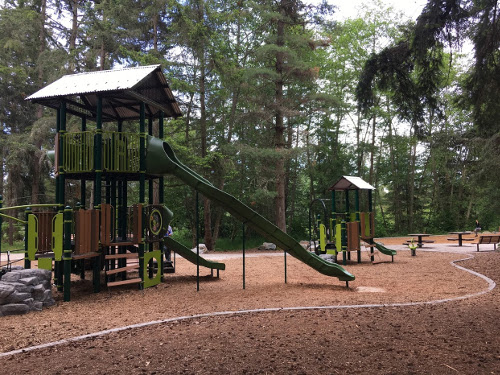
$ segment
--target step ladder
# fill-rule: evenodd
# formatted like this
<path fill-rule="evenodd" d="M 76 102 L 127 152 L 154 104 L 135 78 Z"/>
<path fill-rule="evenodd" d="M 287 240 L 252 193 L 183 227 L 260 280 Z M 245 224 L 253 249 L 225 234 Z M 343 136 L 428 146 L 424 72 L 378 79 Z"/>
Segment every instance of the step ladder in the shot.
<path fill-rule="evenodd" d="M 110 269 L 105 272 L 107 279 L 107 286 L 110 287 L 124 285 L 141 283 L 142 279 L 139 277 L 128 279 L 116 281 L 109 281 L 108 276 L 115 275 L 124 272 L 128 272 L 132 271 L 139 270 L 139 258 L 138 253 L 125 253 L 121 254 L 113 254 L 105 255 L 105 261 L 115 261 L 121 259 L 131 260 L 137 262 L 134 264 L 129 264 L 121 267 Z"/>

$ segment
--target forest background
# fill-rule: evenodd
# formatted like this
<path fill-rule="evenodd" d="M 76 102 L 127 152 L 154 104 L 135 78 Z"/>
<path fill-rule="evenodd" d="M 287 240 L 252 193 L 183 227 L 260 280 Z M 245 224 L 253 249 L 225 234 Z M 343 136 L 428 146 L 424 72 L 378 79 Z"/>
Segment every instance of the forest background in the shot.
<path fill-rule="evenodd" d="M 376 187 L 374 199 L 378 237 L 418 232 L 441 233 L 453 230 L 472 230 L 478 218 L 484 229 L 497 230 L 500 223 L 500 102 L 497 97 L 500 82 L 499 53 L 499 11 L 497 1 L 429 1 L 416 21 L 409 20 L 379 1 L 367 1 L 361 16 L 334 22 L 334 7 L 325 3 L 314 5 L 294 0 L 245 1 L 203 0 L 3 0 L 0 10 L 0 171 L 0 190 L 4 206 L 54 202 L 54 174 L 45 152 L 54 149 L 55 112 L 26 102 L 24 98 L 66 74 L 142 65 L 160 64 L 185 115 L 166 124 L 165 133 L 180 159 L 222 189 L 238 198 L 299 240 L 308 238 L 309 206 L 313 199 L 330 198 L 328 188 L 343 175 L 357 175 Z M 166 178 L 165 203 L 174 213 L 173 226 L 177 236 L 190 242 L 195 236 L 195 193 L 175 178 Z M 201 234 L 210 249 L 224 239 L 240 243 L 241 224 L 203 198 L 200 209 Z M 23 237 L 22 229 L 11 222 L 5 224 L 5 240 L 11 243 Z M 78 203 L 80 188 L 74 181 L 68 181 L 67 190 L 71 205 Z M 68 128 L 78 130 L 80 121 L 69 119 Z M 129 196 L 137 195 L 138 187 L 131 183 Z M 130 123 L 125 126 L 137 132 L 138 124 Z"/>

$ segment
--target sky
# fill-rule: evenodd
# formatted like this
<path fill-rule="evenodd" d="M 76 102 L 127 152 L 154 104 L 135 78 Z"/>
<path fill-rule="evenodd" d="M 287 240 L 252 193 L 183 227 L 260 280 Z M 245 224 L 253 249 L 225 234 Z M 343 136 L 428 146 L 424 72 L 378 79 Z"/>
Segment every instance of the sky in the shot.
<path fill-rule="evenodd" d="M 366 5 L 373 7 L 376 2 L 369 0 L 328 0 L 328 3 L 338 7 L 337 12 L 338 21 L 356 17 Z M 403 12 L 408 18 L 415 20 L 420 14 L 423 8 L 426 4 L 428 0 L 381 0 L 381 2 L 387 6 L 392 6 L 395 10 Z"/>

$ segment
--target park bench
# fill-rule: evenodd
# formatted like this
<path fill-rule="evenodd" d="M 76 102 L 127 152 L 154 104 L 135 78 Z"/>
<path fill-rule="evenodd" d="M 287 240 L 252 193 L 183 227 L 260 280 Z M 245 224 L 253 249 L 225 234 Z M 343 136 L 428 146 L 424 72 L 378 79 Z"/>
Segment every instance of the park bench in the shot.
<path fill-rule="evenodd" d="M 447 238 L 448 241 L 458 241 L 459 239 L 460 238 L 452 237 L 451 238 Z M 462 241 L 472 241 L 475 239 L 473 238 L 462 238 Z"/>
<path fill-rule="evenodd" d="M 493 244 L 494 250 L 496 250 L 496 244 L 499 243 L 500 243 L 500 235 L 496 234 L 498 235 L 482 235 L 477 238 L 477 242 L 474 242 L 475 245 L 476 243 L 477 249 L 478 253 L 479 251 L 479 245 L 482 244 Z"/>

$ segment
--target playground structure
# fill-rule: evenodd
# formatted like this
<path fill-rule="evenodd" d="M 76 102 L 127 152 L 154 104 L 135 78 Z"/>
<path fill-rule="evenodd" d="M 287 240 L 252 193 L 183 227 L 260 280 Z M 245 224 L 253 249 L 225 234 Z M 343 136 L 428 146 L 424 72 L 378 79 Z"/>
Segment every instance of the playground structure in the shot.
<path fill-rule="evenodd" d="M 0 217 L 15 219 L 2 213 L 6 209 L 26 209 L 25 220 L 18 220 L 25 224 L 25 268 L 31 268 L 31 261 L 38 260 L 39 268 L 54 269 L 54 283 L 63 294 L 65 302 L 70 300 L 71 274 L 77 274 L 84 278 L 89 261 L 92 267 L 94 292 L 99 292 L 101 284 L 101 272 L 103 268 L 107 287 L 136 283 L 140 289 L 156 285 L 162 281 L 165 269 L 169 272 L 176 271 L 166 252 L 172 250 L 194 263 L 217 271 L 226 269 L 223 263 L 207 261 L 173 239 L 164 237 L 173 214 L 164 204 L 164 174 L 172 174 L 194 189 L 220 205 L 235 217 L 290 254 L 323 274 L 348 282 L 355 277 L 337 264 L 330 263 L 307 251 L 296 241 L 260 215 L 230 195 L 220 190 L 180 162 L 169 145 L 163 139 L 165 118 L 182 116 L 180 110 L 159 65 L 148 66 L 78 74 L 65 76 L 35 93 L 26 99 L 57 110 L 55 151 L 49 155 L 54 160 L 56 185 L 55 204 L 31 205 L 4 208 L 0 207 Z M 72 208 L 68 203 L 67 185 L 68 181 L 78 181 L 80 185 L 80 201 Z M 81 119 L 80 131 L 67 132 L 68 113 Z M 139 182 L 138 201 L 133 202 L 128 193 L 129 184 Z M 124 121 L 139 123 L 138 132 L 124 132 Z M 86 182 L 92 182 L 92 203 L 88 198 Z M 158 138 L 153 136 L 153 120 L 158 120 Z M 156 180 L 159 188 L 156 200 L 153 184 Z M 87 120 L 95 121 L 95 126 L 87 126 Z M 133 273 L 136 277 L 128 278 Z"/>
<path fill-rule="evenodd" d="M 316 199 L 311 202 L 309 208 L 309 221 L 310 243 L 316 254 L 331 254 L 337 263 L 337 254 L 342 253 L 342 262 L 344 266 L 351 257 L 351 252 L 355 251 L 357 255 L 357 262 L 361 263 L 361 244 L 370 249 L 370 260 L 374 262 L 374 248 L 386 255 L 390 255 L 393 262 L 396 251 L 387 248 L 381 244 L 374 241 L 375 235 L 375 226 L 372 191 L 376 189 L 359 177 L 351 176 L 344 176 L 328 189 L 331 193 L 331 199 Z M 331 213 L 330 215 L 326 204 L 331 203 Z M 365 211 L 360 210 L 363 202 Z M 360 197 L 363 192 L 366 193 L 364 197 Z"/>

